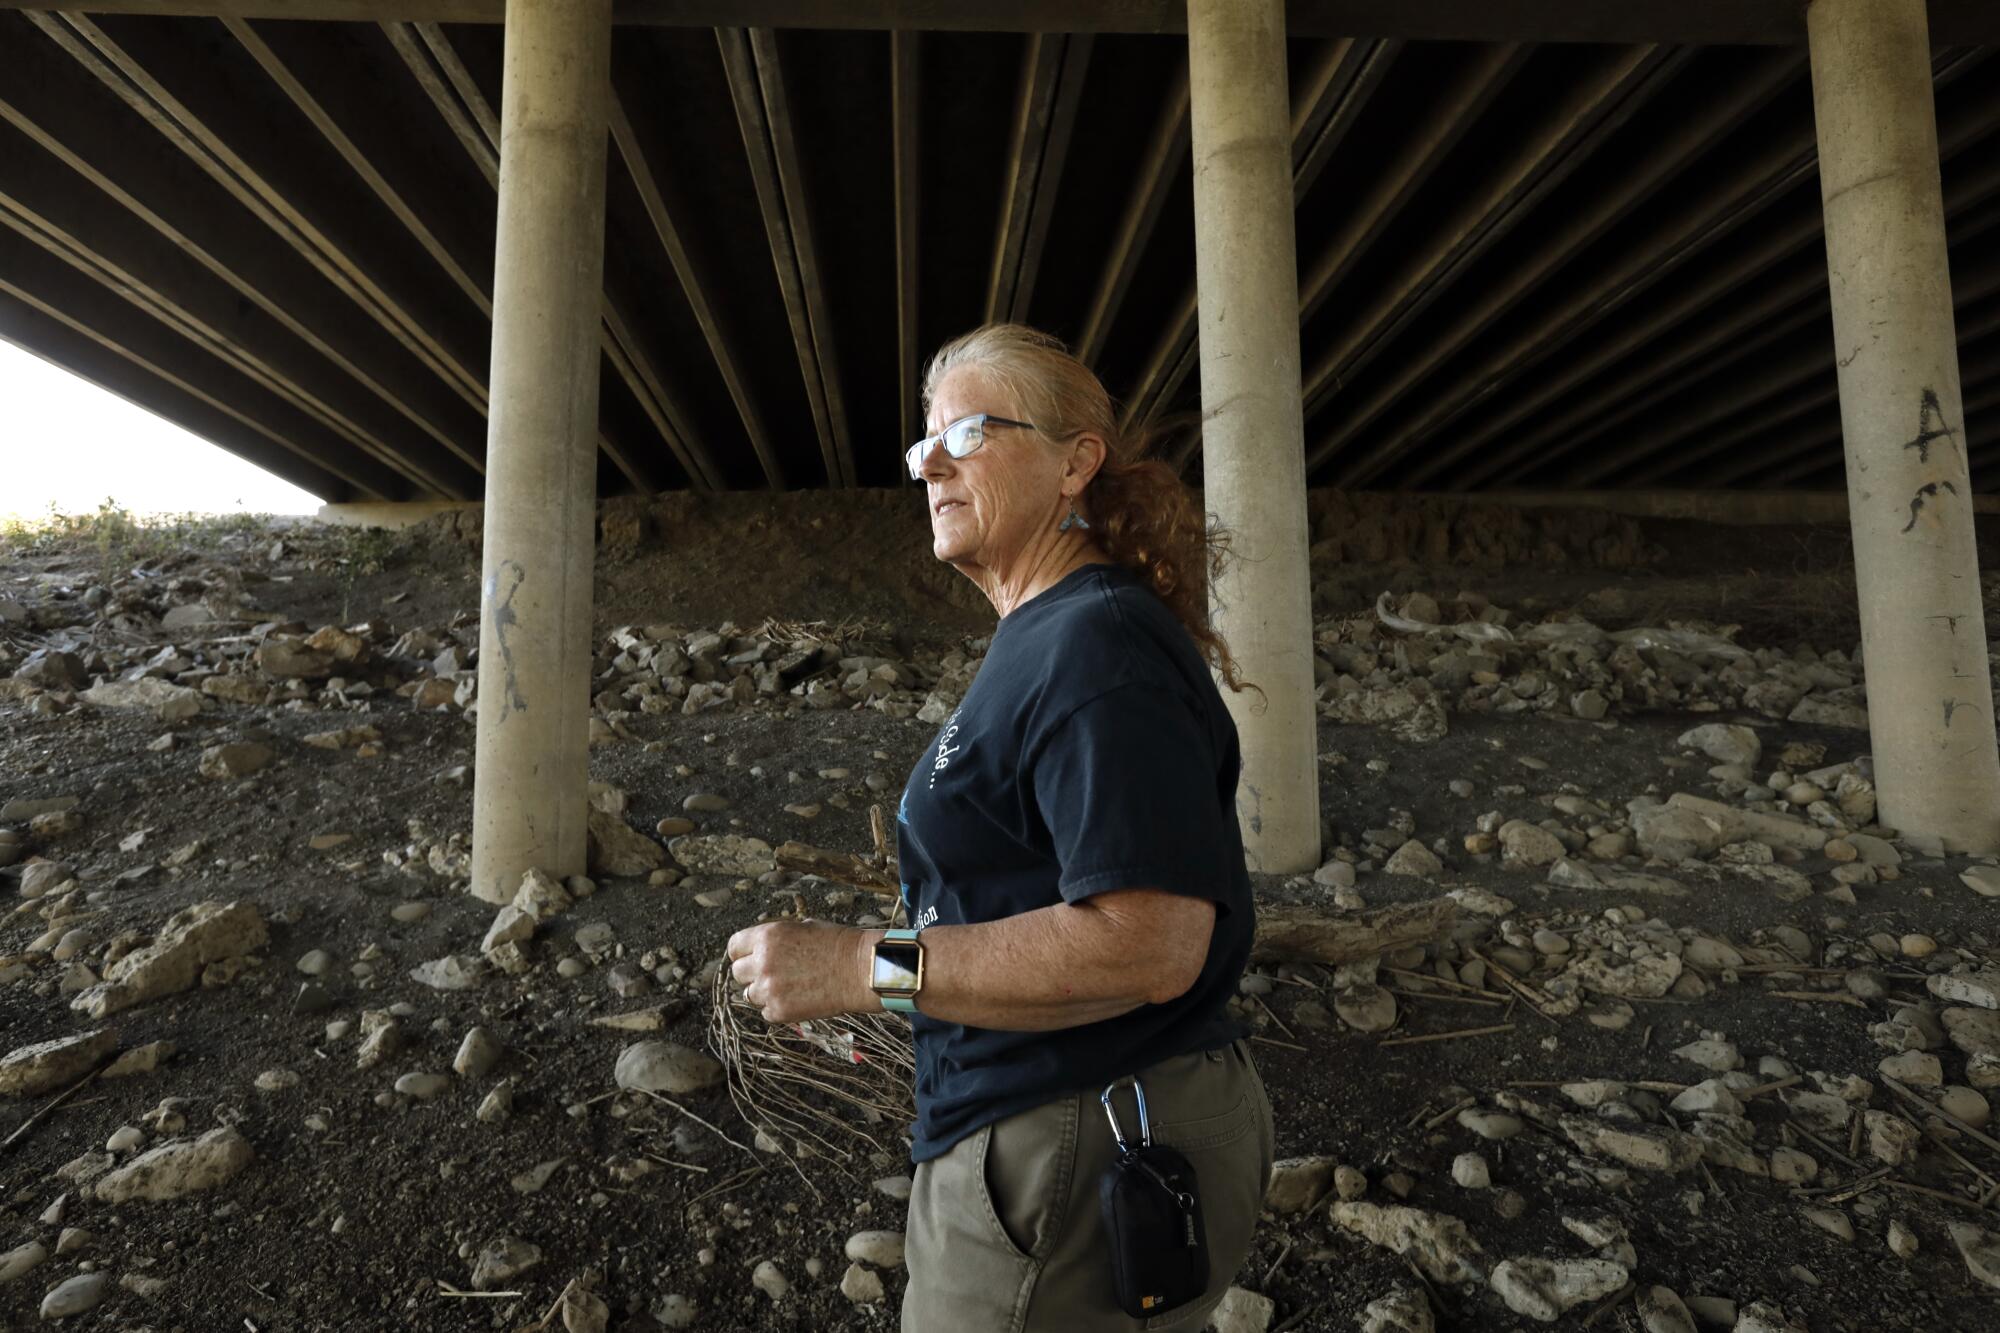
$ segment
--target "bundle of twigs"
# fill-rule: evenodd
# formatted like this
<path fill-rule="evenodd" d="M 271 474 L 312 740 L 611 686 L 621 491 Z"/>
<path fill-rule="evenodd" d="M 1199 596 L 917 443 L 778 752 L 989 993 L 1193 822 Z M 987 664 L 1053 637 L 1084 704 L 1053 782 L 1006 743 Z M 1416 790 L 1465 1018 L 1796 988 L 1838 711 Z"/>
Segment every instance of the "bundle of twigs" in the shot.
<path fill-rule="evenodd" d="M 708 1043 L 725 1068 L 730 1098 L 746 1122 L 778 1142 L 794 1145 L 794 1156 L 819 1156 L 851 1174 L 858 1158 L 876 1152 L 900 1156 L 905 1149 L 897 1137 L 914 1116 L 914 1060 L 908 1019 L 889 1012 L 840 1016 L 793 1024 L 771 1024 L 738 993 L 726 969 L 718 969 L 712 996 Z"/>
<path fill-rule="evenodd" d="M 767 618 L 755 632 L 793 649 L 823 643 L 846 645 L 860 639 L 878 637 L 887 631 L 880 623 L 857 617 L 846 618 L 836 622 Z"/>

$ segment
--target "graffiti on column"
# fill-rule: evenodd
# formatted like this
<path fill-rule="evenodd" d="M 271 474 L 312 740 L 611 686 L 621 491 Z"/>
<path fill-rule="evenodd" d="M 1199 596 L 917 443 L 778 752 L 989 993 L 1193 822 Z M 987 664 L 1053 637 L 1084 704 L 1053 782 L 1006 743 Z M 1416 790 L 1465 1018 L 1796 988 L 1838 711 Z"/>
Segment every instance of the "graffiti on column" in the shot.
<path fill-rule="evenodd" d="M 1934 389 L 1927 387 L 1923 390 L 1917 436 L 1902 446 L 1906 449 L 1914 448 L 1918 450 L 1920 462 L 1929 463 L 1929 449 L 1932 442 L 1941 438 L 1952 439 L 1956 432 L 1946 423 L 1939 398 Z"/>
<path fill-rule="evenodd" d="M 508 631 L 518 623 L 512 607 L 513 597 L 525 580 L 525 572 L 519 562 L 504 560 L 494 572 L 488 576 L 485 589 L 485 600 L 504 668 L 507 711 L 526 711 L 526 703 L 519 690 L 515 666 Z M 498 582 L 503 571 L 510 575 L 511 581 L 504 596 L 497 595 Z"/>
<path fill-rule="evenodd" d="M 1910 518 L 1901 532 L 1908 533 L 1913 529 L 1928 499 L 1935 497 L 1941 488 L 1957 495 L 1956 487 L 1949 481 L 1929 483 L 1920 487 L 1909 503 Z"/>

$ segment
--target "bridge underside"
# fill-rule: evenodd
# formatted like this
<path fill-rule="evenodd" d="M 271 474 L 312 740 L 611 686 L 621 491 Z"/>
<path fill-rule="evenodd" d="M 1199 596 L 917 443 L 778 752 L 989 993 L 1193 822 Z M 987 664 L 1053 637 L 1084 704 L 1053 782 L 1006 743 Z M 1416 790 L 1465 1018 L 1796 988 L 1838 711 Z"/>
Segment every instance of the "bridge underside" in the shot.
<path fill-rule="evenodd" d="M 1810 85 L 1795 4 L 1512 4 L 1293 4 L 1289 50 L 1308 483 L 1425 490 L 1839 489 L 1843 464 Z M 1173 4 L 663 3 L 623 4 L 616 36 L 601 347 L 600 492 L 901 484 L 898 448 L 917 433 L 915 373 L 937 342 L 985 319 L 1020 318 L 1070 338 L 1192 478 L 1201 469 L 1186 51 Z M 477 498 L 483 490 L 502 31 L 484 1 L 413 7 L 355 3 L 188 6 L 92 4 L 92 13 L 0 11 L 0 334 L 333 501 Z M 1932 4 L 1936 112 L 1972 480 L 1983 491 L 2000 441 L 2000 79 L 2000 6 Z M 1049 23 L 1058 8 L 1078 32 L 972 31 Z M 691 27 L 729 15 L 760 27 Z"/>

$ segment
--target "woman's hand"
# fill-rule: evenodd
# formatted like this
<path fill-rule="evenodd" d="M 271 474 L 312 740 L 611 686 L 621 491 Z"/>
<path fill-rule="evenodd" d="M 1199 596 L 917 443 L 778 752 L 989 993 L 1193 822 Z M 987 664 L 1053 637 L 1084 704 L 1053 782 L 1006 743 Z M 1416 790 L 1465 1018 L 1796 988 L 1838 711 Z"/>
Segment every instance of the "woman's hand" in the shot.
<path fill-rule="evenodd" d="M 868 985 L 868 957 L 876 933 L 817 921 L 786 921 L 765 923 L 736 932 L 725 946 L 733 978 L 744 990 L 746 1001 L 760 1008 L 766 1021 L 797 1022 L 878 1007 Z"/>

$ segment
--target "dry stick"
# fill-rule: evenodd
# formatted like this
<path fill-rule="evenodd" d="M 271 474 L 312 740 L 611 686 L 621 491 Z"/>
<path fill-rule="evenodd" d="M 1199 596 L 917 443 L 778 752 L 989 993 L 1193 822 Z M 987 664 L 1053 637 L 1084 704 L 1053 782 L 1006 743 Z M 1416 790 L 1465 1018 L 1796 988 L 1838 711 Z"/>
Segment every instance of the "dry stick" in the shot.
<path fill-rule="evenodd" d="M 1286 1333 L 1304 1323 L 1306 1319 L 1316 1312 L 1319 1307 L 1317 1301 L 1302 1308 L 1272 1328 L 1271 1333 Z"/>
<path fill-rule="evenodd" d="M 32 1128 L 75 1093 L 95 1079 L 98 1075 L 112 1061 L 108 1058 L 64 1091 L 58 1094 L 13 1131 L 4 1142 L 0 1142 L 0 1150 L 5 1150 L 27 1134 Z"/>
<path fill-rule="evenodd" d="M 1976 1211 L 1985 1211 L 1978 1202 L 1972 1199 L 1919 1185 L 1891 1176 L 1883 1179 L 1880 1183 L 1896 1188 L 1920 1194 Z"/>
<path fill-rule="evenodd" d="M 520 1291 L 467 1291 L 458 1289 L 441 1279 L 434 1279 L 438 1284 L 441 1296 L 449 1298 L 484 1299 L 519 1298 L 525 1294 Z"/>
<path fill-rule="evenodd" d="M 1734 1208 L 1728 1196 L 1714 1176 L 1707 1162 L 1702 1160 L 1699 1164 L 1702 1173 L 1709 1187 L 1728 1210 L 1733 1212 Z"/>
<path fill-rule="evenodd" d="M 1286 1049 L 1302 1052 L 1307 1052 L 1308 1048 L 1302 1045 L 1271 1038 L 1258 1034 L 1253 1034 L 1249 1039 L 1254 1042 L 1275 1046 Z"/>
<path fill-rule="evenodd" d="M 1561 1088 L 1572 1082 L 1601 1081 L 1618 1083 L 1624 1086 L 1660 1093 L 1678 1094 L 1687 1090 L 1690 1085 L 1661 1081 L 1637 1081 L 1617 1079 L 1593 1080 L 1510 1080 L 1505 1086 L 1515 1088 L 1534 1088 L 1538 1089 Z M 1739 1097 L 1748 1093 L 1738 1093 Z"/>
<path fill-rule="evenodd" d="M 2000 1181 L 1962 1155 L 1929 1124 L 1913 1121 L 1908 1117 L 1898 1117 L 1906 1123 L 1911 1124 L 1948 1156 L 1976 1176 L 1988 1186 L 2000 1185 Z"/>
<path fill-rule="evenodd" d="M 1851 1115 L 1848 1149 L 1850 1156 L 1858 1157 L 1864 1127 L 1865 1117 L 1857 1112 Z"/>
<path fill-rule="evenodd" d="M 1484 997 L 1497 1002 L 1503 1002 L 1509 999 L 1508 995 L 1454 980 L 1447 979 L 1436 975 L 1407 969 L 1386 966 L 1380 969 L 1392 975 L 1420 979 L 1432 984 Z"/>
<path fill-rule="evenodd" d="M 703 1174 L 707 1174 L 710 1169 L 706 1167 L 695 1164 L 678 1161 L 650 1153 L 643 1153 L 642 1156 L 656 1162 L 687 1171 Z"/>
<path fill-rule="evenodd" d="M 1891 1168 L 1882 1167 L 1860 1178 L 1845 1182 L 1836 1182 L 1821 1186 L 1805 1187 L 1794 1187 L 1794 1193 L 1802 1197 L 1839 1194 L 1843 1191 L 1862 1188 L 1879 1180 L 1890 1173 Z"/>
<path fill-rule="evenodd" d="M 1284 1032 L 1287 1037 L 1297 1041 L 1297 1036 L 1270 1007 L 1261 996 L 1253 996 L 1260 1009 Z"/>
<path fill-rule="evenodd" d="M 1258 1291 L 1268 1291 L 1271 1280 L 1290 1253 L 1293 1248 L 1294 1242 L 1288 1239 L 1277 1257 L 1266 1271 L 1258 1287 Z"/>
<path fill-rule="evenodd" d="M 766 1169 L 764 1165 L 760 1164 L 744 1170 L 688 1201 L 683 1206 L 683 1217 L 696 1204 L 712 1196 L 733 1188 L 740 1183 L 763 1173 Z"/>
<path fill-rule="evenodd" d="M 1387 988 L 1391 994 L 1417 1000 L 1469 1004 L 1487 1007 L 1504 1007 L 1504 1001 L 1490 1000 L 1468 995 L 1455 995 L 1418 992 L 1395 988 Z"/>
<path fill-rule="evenodd" d="M 1425 1120 L 1423 1127 L 1425 1131 L 1434 1130 L 1463 1110 L 1477 1105 L 1477 1097 L 1466 1097 L 1445 1110 Z"/>
<path fill-rule="evenodd" d="M 1803 1075 L 1792 1075 L 1786 1077 L 1738 1091 L 1735 1095 L 1740 1099 L 1759 1095 L 1784 1089 L 1797 1084 L 1803 1080 Z"/>
<path fill-rule="evenodd" d="M 1620 1290 L 1585 1317 L 1582 1322 L 1582 1327 L 1592 1327 L 1604 1316 L 1619 1306 L 1630 1297 L 1636 1289 L 1636 1283 L 1629 1279 Z"/>
<path fill-rule="evenodd" d="M 1540 1017 L 1554 1025 L 1558 1021 L 1543 1009 L 1541 1002 L 1530 988 L 1517 979 L 1502 966 L 1483 956 L 1477 949 L 1470 950 L 1473 957 L 1484 963 Z"/>
<path fill-rule="evenodd" d="M 1861 1164 L 1852 1157 L 1845 1154 L 1811 1132 L 1796 1124 L 1788 1124 L 1786 1127 L 1836 1160 L 1855 1170 L 1861 1170 Z"/>
<path fill-rule="evenodd" d="M 1966 1122 L 1954 1114 L 1924 1100 L 1893 1077 L 1883 1074 L 1882 1079 L 1892 1090 L 1922 1110 L 1945 1121 L 1975 1140 L 2000 1153 L 2000 1141 Z"/>
<path fill-rule="evenodd" d="M 1497 1025 L 1438 1033 L 1385 1039 L 1377 1043 L 1379 1047 L 1426 1043 L 1515 1031 L 1515 1024 L 1508 1023 Z"/>
<path fill-rule="evenodd" d="M 1838 1003 L 1865 1010 L 1869 1009 L 1866 1002 L 1851 994 L 1832 992 L 1770 991 L 1764 993 L 1770 997 L 1805 1002 L 1827 1002 Z"/>
<path fill-rule="evenodd" d="M 673 1099 L 649 1089 L 644 1089 L 647 1095 L 670 1106 L 677 1111 L 709 1129 L 725 1141 L 743 1151 L 754 1159 L 756 1155 L 753 1150 L 730 1137 L 715 1125 L 691 1111 Z"/>

